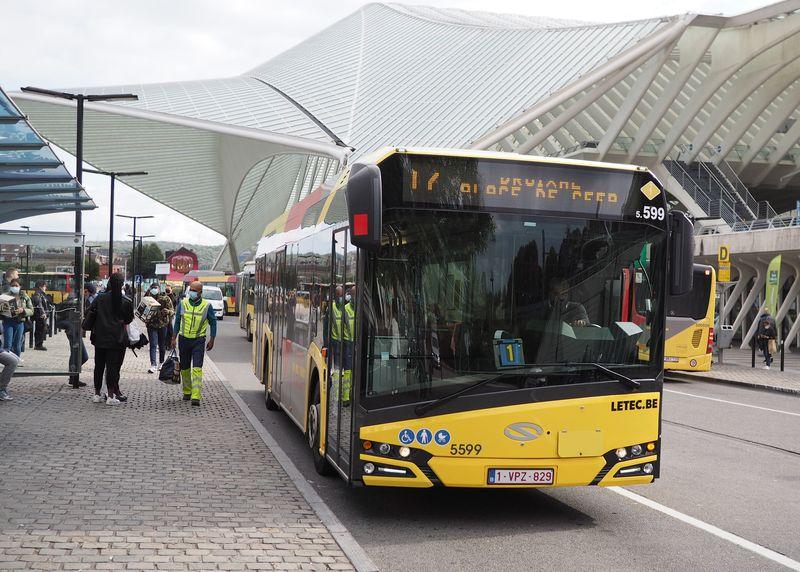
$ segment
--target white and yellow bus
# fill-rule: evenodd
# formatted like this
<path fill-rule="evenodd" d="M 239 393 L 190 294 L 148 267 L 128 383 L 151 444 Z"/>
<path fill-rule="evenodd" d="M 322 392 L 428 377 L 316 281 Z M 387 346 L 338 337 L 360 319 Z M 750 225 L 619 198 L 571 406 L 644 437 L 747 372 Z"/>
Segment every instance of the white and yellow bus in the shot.
<path fill-rule="evenodd" d="M 668 296 L 666 309 L 665 360 L 665 369 L 687 371 L 710 371 L 712 364 L 712 353 L 714 341 L 714 326 L 716 295 L 716 275 L 713 266 L 695 264 L 692 291 L 679 296 Z"/>
<path fill-rule="evenodd" d="M 386 148 L 360 159 L 302 217 L 309 227 L 285 230 L 263 241 L 256 259 L 253 369 L 263 384 L 268 409 L 282 409 L 305 435 L 318 472 L 337 472 L 350 483 L 372 486 L 498 488 L 646 484 L 658 477 L 666 295 L 679 295 L 692 288 L 692 224 L 682 212 L 667 213 L 663 189 L 647 168 L 479 151 Z M 638 295 L 647 311 L 640 325 L 632 318 L 630 280 L 640 272 Z"/>

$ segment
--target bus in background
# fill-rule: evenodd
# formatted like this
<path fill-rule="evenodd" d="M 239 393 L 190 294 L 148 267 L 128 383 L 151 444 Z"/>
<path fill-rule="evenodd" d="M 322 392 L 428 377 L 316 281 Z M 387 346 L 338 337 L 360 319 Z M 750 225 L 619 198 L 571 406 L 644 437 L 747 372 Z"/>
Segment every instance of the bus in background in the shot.
<path fill-rule="evenodd" d="M 239 307 L 239 322 L 240 328 L 244 330 L 248 341 L 252 341 L 253 335 L 252 327 L 254 323 L 254 285 L 255 263 L 253 260 L 244 264 L 243 270 L 237 276 L 237 299 Z"/>
<path fill-rule="evenodd" d="M 22 287 L 30 296 L 34 293 L 36 283 L 41 280 L 45 281 L 47 285 L 47 295 L 53 304 L 60 304 L 74 291 L 73 277 L 73 273 L 59 272 L 35 272 L 27 273 L 20 271 L 19 273 Z"/>
<path fill-rule="evenodd" d="M 238 313 L 237 283 L 237 275 L 217 271 L 197 270 L 192 270 L 184 276 L 184 291 L 188 291 L 188 285 L 193 281 L 198 281 L 205 285 L 213 286 L 218 288 L 222 291 L 224 302 L 224 315 L 234 315 Z"/>
<path fill-rule="evenodd" d="M 712 352 L 714 341 L 714 326 L 716 295 L 716 275 L 713 266 L 695 264 L 693 270 L 693 286 L 690 292 L 677 296 L 671 295 L 667 297 L 666 308 L 665 353 L 665 369 L 687 371 L 710 371 L 712 363 Z"/>
<path fill-rule="evenodd" d="M 691 221 L 680 211 L 667 212 L 663 188 L 646 168 L 482 151 L 389 149 L 362 157 L 342 174 L 329 193 L 307 208 L 306 225 L 261 239 L 256 259 L 253 370 L 264 386 L 267 409 L 282 409 L 303 432 L 318 473 L 338 472 L 348 483 L 372 486 L 492 488 L 646 484 L 659 477 L 661 408 L 666 292 L 678 295 L 691 290 L 693 233 Z M 649 308 L 641 325 L 634 323 L 624 302 L 625 281 L 641 270 L 643 307 Z"/>

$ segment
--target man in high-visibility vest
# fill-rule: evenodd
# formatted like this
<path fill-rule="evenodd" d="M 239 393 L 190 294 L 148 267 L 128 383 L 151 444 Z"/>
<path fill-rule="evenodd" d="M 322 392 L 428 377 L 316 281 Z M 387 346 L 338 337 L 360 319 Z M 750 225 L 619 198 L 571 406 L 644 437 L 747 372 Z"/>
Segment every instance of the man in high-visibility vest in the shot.
<path fill-rule="evenodd" d="M 355 318 L 355 301 L 352 295 L 355 291 L 354 286 L 349 295 L 343 296 L 343 290 L 341 286 L 336 287 L 336 298 L 331 306 L 332 316 L 331 333 L 334 367 L 337 369 L 333 372 L 334 382 L 338 382 L 339 369 L 341 369 L 342 388 L 341 395 L 343 402 L 349 402 L 352 383 L 352 361 Z"/>
<path fill-rule="evenodd" d="M 183 394 L 183 401 L 191 400 L 193 406 L 200 406 L 202 386 L 202 368 L 205 351 L 213 350 L 217 329 L 216 318 L 214 310 L 210 303 L 202 298 L 202 284 L 196 281 L 191 283 L 187 295 L 178 303 L 173 331 L 173 348 L 177 338 Z M 210 328 L 210 336 L 206 343 L 206 338 Z"/>

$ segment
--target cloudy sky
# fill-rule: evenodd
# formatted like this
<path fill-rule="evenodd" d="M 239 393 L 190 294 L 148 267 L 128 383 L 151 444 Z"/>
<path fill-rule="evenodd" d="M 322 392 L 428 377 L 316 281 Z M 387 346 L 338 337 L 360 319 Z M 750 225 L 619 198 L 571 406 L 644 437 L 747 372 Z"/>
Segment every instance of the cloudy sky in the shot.
<path fill-rule="evenodd" d="M 45 87 L 93 86 L 173 81 L 233 76 L 252 68 L 351 13 L 367 2 L 356 0 L 295 0 L 282 2 L 259 0 L 135 0 L 2 0 L 2 11 L 4 23 L 0 67 L 0 83 L 8 92 L 25 85 Z M 411 3 L 599 22 L 629 20 L 686 13 L 737 14 L 766 4 L 765 0 L 665 0 L 655 3 L 632 0 L 570 0 L 562 3 L 538 0 L 420 0 Z M 156 235 L 158 239 L 222 245 L 223 237 L 120 184 L 117 200 L 117 213 L 157 215 L 153 221 L 142 221 L 142 233 Z M 102 176 L 86 175 L 85 186 L 100 208 L 84 216 L 84 229 L 90 240 L 106 239 L 108 222 L 108 180 Z M 71 215 L 50 215 L 17 222 L 42 230 L 69 230 L 73 224 Z M 117 240 L 131 231 L 121 223 Z M 71 169 L 74 165 L 67 154 L 61 154 Z"/>

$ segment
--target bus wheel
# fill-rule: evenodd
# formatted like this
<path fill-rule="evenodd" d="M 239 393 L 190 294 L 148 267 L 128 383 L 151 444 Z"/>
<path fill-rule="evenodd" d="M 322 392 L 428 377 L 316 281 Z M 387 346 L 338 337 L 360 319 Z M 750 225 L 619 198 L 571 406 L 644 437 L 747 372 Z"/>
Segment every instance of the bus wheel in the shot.
<path fill-rule="evenodd" d="M 272 399 L 270 392 L 266 384 L 265 383 L 264 397 L 265 403 L 267 410 L 274 411 L 278 410 L 279 406 L 277 402 Z"/>
<path fill-rule="evenodd" d="M 314 395 L 308 411 L 307 441 L 311 451 L 316 472 L 321 475 L 328 475 L 332 473 L 331 468 L 325 457 L 319 453 L 320 443 L 321 410 L 319 389 L 317 385 L 314 390 Z"/>

